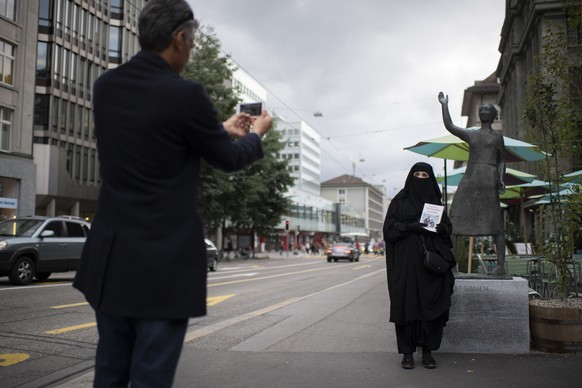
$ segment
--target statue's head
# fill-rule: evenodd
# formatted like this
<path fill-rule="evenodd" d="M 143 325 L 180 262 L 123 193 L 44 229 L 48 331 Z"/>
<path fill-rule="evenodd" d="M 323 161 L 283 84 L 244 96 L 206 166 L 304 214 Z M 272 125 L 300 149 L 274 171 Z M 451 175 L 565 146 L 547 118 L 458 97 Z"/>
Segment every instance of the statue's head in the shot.
<path fill-rule="evenodd" d="M 494 104 L 484 104 L 480 106 L 479 111 L 479 116 L 481 123 L 486 123 L 490 124 L 493 123 L 496 118 L 497 118 L 498 112 Z"/>

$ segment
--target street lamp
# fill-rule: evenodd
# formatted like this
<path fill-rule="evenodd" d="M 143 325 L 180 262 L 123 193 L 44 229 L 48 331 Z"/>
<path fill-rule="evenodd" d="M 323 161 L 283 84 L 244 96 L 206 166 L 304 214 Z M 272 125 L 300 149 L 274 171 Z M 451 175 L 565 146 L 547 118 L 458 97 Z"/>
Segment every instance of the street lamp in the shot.
<path fill-rule="evenodd" d="M 355 178 L 356 174 L 355 176 L 356 163 L 354 162 L 352 162 L 353 172 L 352 176 L 353 175 Z M 360 157 L 359 162 L 365 162 L 365 159 L 361 158 Z"/>

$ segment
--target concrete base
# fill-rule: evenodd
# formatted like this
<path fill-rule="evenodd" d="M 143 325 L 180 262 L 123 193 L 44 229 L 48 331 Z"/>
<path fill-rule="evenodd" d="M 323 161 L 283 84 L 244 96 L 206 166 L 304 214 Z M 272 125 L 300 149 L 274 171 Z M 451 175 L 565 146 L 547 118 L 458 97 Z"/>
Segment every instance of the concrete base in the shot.
<path fill-rule="evenodd" d="M 530 352 L 529 310 L 528 299 L 528 283 L 524 278 L 516 277 L 507 280 L 493 279 L 473 279 L 460 277 L 456 279 L 450 312 L 450 319 L 444 330 L 443 340 L 439 351 L 454 353 L 506 353 L 521 354 Z"/>

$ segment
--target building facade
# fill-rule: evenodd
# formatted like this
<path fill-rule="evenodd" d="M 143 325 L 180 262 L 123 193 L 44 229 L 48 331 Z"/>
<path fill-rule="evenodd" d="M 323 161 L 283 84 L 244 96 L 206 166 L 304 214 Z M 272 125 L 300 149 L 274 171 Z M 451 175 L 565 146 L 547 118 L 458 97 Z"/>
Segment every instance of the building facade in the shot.
<path fill-rule="evenodd" d="M 100 177 L 93 123 L 91 100 L 93 83 L 103 71 L 125 62 L 139 50 L 137 35 L 137 21 L 139 13 L 146 1 L 142 0 L 125 1 L 121 0 L 98 1 L 92 0 L 38 0 L 38 26 L 34 100 L 30 110 L 34 112 L 33 133 L 33 152 L 36 169 L 36 213 L 50 215 L 66 214 L 91 218 L 96 207 Z"/>
<path fill-rule="evenodd" d="M 25 0 L 7 0 L 0 2 L 0 220 L 13 217 L 34 214 L 35 206 L 35 166 L 33 162 L 32 140 L 33 134 L 33 120 L 31 107 L 34 99 L 34 81 L 38 2 Z"/>
<path fill-rule="evenodd" d="M 362 223 L 363 230 L 368 238 L 376 242 L 383 240 L 383 224 L 385 212 L 384 206 L 385 200 L 385 194 L 381 187 L 377 187 L 365 182 L 362 179 L 346 174 L 321 183 L 321 196 L 333 202 L 341 205 L 342 218 L 350 217 L 356 222 Z M 342 229 L 342 233 L 347 232 Z"/>
<path fill-rule="evenodd" d="M 285 147 L 277 157 L 288 160 L 290 174 L 295 180 L 294 186 L 306 193 L 319 196 L 320 192 L 321 172 L 321 137 L 319 133 L 304 121 L 293 122 L 289 122 L 278 116 L 274 118 L 274 127 L 280 132 L 285 143 Z"/>
<path fill-rule="evenodd" d="M 526 89 L 528 77 L 536 65 L 536 59 L 543 51 L 543 36 L 550 30 L 557 26 L 567 33 L 568 43 L 579 47 L 582 39 L 578 31 L 569 29 L 565 5 L 566 1 L 552 0 L 507 0 L 506 5 L 506 15 L 502 29 L 499 49 L 501 56 L 496 73 L 501 87 L 498 98 L 498 102 L 503 112 L 503 119 L 504 135 L 513 138 L 527 141 L 528 137 L 527 128 L 523 119 L 523 110 L 527 93 Z M 571 161 L 570 172 L 582 168 L 582 154 Z M 525 163 L 516 163 L 512 167 L 533 173 L 531 164 Z"/>

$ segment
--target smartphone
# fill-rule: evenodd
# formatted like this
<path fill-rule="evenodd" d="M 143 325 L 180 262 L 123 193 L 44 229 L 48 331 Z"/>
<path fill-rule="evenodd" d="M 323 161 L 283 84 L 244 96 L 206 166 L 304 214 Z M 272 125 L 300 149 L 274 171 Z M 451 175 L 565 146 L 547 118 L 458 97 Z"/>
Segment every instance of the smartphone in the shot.
<path fill-rule="evenodd" d="M 261 115 L 263 110 L 263 106 L 262 102 L 256 102 L 254 103 L 241 103 L 238 107 L 238 112 L 241 113 L 247 113 L 251 115 L 252 116 L 259 116 Z"/>

